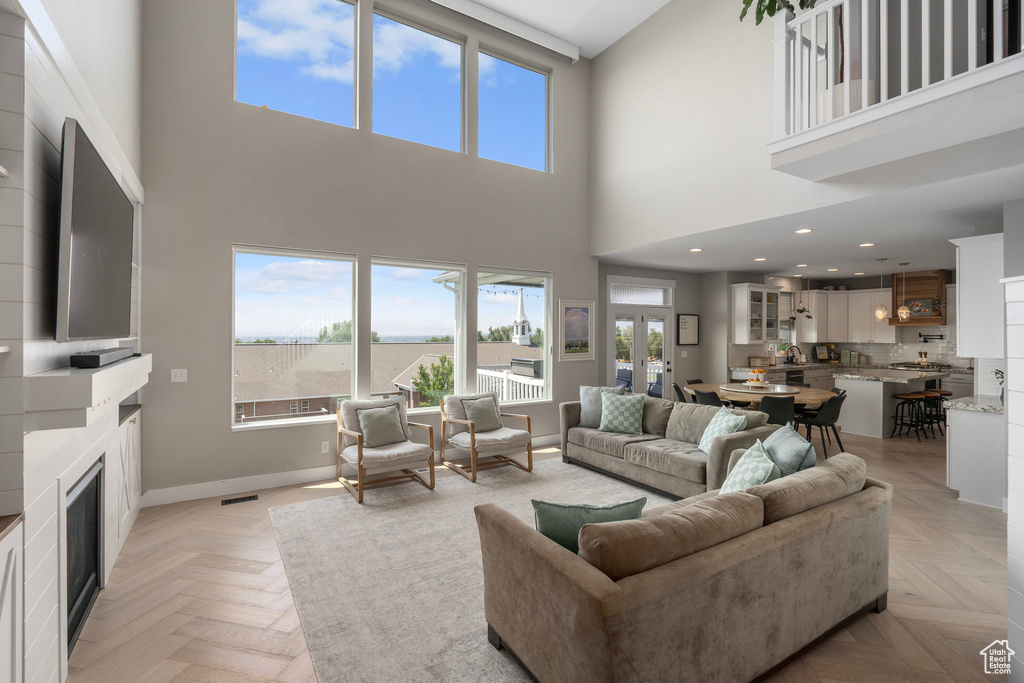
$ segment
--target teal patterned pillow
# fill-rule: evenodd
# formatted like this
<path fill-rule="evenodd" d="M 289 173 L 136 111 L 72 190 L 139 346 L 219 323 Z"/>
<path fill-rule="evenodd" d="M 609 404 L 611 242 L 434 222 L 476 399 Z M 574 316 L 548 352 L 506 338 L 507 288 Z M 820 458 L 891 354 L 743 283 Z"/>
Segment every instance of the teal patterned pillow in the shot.
<path fill-rule="evenodd" d="M 643 394 L 619 395 L 611 393 L 601 393 L 602 411 L 599 431 L 614 432 L 638 435 L 642 434 L 642 417 L 645 398 Z"/>
<path fill-rule="evenodd" d="M 714 440 L 717 436 L 731 434 L 745 429 L 747 421 L 745 416 L 736 415 L 723 406 L 718 413 L 716 413 L 702 435 L 698 448 L 705 453 L 710 453 L 711 447 Z"/>
<path fill-rule="evenodd" d="M 780 478 L 780 471 L 778 467 L 768 454 L 760 440 L 753 444 L 739 460 L 727 477 L 720 490 L 719 495 L 730 492 L 741 492 L 751 487 L 767 483 L 776 479 Z"/>

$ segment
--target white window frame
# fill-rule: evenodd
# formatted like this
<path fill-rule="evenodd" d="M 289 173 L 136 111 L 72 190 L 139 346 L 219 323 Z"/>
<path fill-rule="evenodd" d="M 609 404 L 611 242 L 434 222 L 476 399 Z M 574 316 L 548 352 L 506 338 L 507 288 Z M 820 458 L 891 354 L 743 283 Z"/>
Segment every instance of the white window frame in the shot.
<path fill-rule="evenodd" d="M 668 290 L 668 300 L 665 305 L 652 308 L 667 308 L 666 337 L 669 325 L 673 325 L 675 321 L 675 308 L 674 304 L 676 281 L 672 280 L 634 277 L 608 274 L 604 288 L 605 305 L 606 363 L 606 381 L 613 387 L 615 383 L 616 368 L 615 349 L 615 320 L 618 313 L 639 315 L 644 306 L 632 304 L 612 304 L 610 294 L 611 286 L 617 284 L 663 288 Z M 675 359 L 674 340 L 670 350 L 667 344 L 663 354 L 664 359 L 670 362 Z M 634 340 L 637 332 L 634 327 Z"/>
<path fill-rule="evenodd" d="M 231 319 L 230 332 L 231 356 L 230 379 L 231 395 L 234 396 L 235 360 L 235 313 L 236 257 L 237 253 L 351 262 L 352 270 L 351 287 L 353 310 L 353 340 L 358 336 L 358 321 L 357 308 L 359 293 L 357 288 L 358 278 L 358 256 L 352 253 L 309 250 L 240 243 L 234 243 L 231 252 Z M 287 418 L 261 421 L 256 419 L 247 423 L 235 423 L 232 409 L 230 427 L 232 431 L 244 431 L 312 424 L 319 424 L 336 421 L 336 415 L 329 413 L 323 416 Z M 356 396 L 358 378 L 355 369 L 358 363 L 356 344 L 353 342 L 353 369 L 350 391 L 352 397 Z"/>
<path fill-rule="evenodd" d="M 551 69 L 541 67 L 523 60 L 504 51 L 480 44 L 477 51 L 477 106 L 479 110 L 479 55 L 483 54 L 509 63 L 544 76 L 545 82 L 545 168 L 539 172 L 553 173 L 553 128 L 552 123 L 554 112 L 552 105 L 552 88 L 553 74 Z M 480 156 L 479 151 L 479 121 L 477 127 L 477 157 L 486 161 L 493 161 L 533 171 L 539 170 L 503 161 Z"/>
<path fill-rule="evenodd" d="M 554 339 L 558 334 L 552 331 L 552 324 L 555 319 L 553 294 L 554 286 L 554 278 L 552 273 L 548 271 L 539 271 L 497 266 L 478 265 L 477 270 L 477 295 L 479 299 L 479 276 L 480 272 L 539 277 L 545 278 L 545 301 L 544 332 L 545 337 L 544 352 L 542 358 L 544 370 L 545 394 L 544 399 L 533 399 L 517 401 L 502 401 L 501 405 L 525 405 L 551 403 L 553 399 L 553 377 L 554 373 L 553 358 Z M 467 374 L 467 384 L 466 389 L 468 393 L 476 393 L 475 368 L 473 382 Z M 476 331 L 472 331 L 471 339 L 478 344 Z"/>

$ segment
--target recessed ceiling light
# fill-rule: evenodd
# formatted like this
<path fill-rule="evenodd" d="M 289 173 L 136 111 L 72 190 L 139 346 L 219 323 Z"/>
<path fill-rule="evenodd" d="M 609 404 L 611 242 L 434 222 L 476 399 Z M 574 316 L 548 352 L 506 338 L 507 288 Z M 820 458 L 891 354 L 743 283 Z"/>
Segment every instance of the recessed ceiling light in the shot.
<path fill-rule="evenodd" d="M 855 272 L 854 275 L 857 276 L 861 276 L 865 274 L 862 272 Z"/>
<path fill-rule="evenodd" d="M 765 259 L 767 258 L 761 257 L 753 259 L 757 262 L 763 262 L 767 260 Z"/>
<path fill-rule="evenodd" d="M 797 234 L 807 234 L 812 232 L 812 229 L 809 229 L 805 228 L 803 229 L 799 229 L 794 232 Z"/>
<path fill-rule="evenodd" d="M 799 264 L 795 267 L 802 268 L 808 267 L 807 264 Z"/>
<path fill-rule="evenodd" d="M 835 272 L 839 270 L 836 268 L 831 268 L 827 270 L 829 271 L 827 272 Z"/>
<path fill-rule="evenodd" d="M 793 277 L 795 277 L 800 278 L 804 276 L 801 274 L 794 274 Z"/>
<path fill-rule="evenodd" d="M 693 252 L 701 252 L 703 251 L 702 248 L 692 248 L 688 251 Z"/>
<path fill-rule="evenodd" d="M 873 243 L 863 243 L 858 245 L 861 247 L 871 247 L 876 245 Z"/>

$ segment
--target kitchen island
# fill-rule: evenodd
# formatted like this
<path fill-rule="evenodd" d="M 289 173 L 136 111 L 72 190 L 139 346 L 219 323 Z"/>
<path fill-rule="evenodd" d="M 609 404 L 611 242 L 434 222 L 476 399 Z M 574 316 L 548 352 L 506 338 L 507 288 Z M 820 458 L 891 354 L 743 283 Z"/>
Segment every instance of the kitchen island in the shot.
<path fill-rule="evenodd" d="M 879 368 L 847 371 L 834 375 L 835 387 L 848 392 L 838 422 L 842 432 L 885 439 L 892 433 L 892 415 L 899 400 L 892 397 L 897 393 L 908 393 L 923 390 L 927 382 L 949 377 L 949 372 L 895 370 Z"/>
<path fill-rule="evenodd" d="M 1006 510 L 1007 478 L 1006 418 L 1003 405 L 998 396 L 976 395 L 948 401 L 946 405 L 947 413 L 947 486 L 958 491 L 959 500 Z"/>

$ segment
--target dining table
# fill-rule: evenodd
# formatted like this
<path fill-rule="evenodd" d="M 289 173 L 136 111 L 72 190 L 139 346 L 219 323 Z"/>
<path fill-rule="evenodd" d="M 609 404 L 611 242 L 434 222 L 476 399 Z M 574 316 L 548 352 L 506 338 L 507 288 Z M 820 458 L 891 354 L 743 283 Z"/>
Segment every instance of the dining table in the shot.
<path fill-rule="evenodd" d="M 808 405 L 824 403 L 836 394 L 829 390 L 810 387 L 799 387 L 780 384 L 767 384 L 763 387 L 750 387 L 741 382 L 735 382 L 729 383 L 720 382 L 714 383 L 689 384 L 683 390 L 695 398 L 695 391 L 715 392 L 722 400 L 743 402 L 750 403 L 749 408 L 756 409 L 759 405 L 762 398 L 767 395 L 780 396 L 793 396 L 795 405 Z"/>

